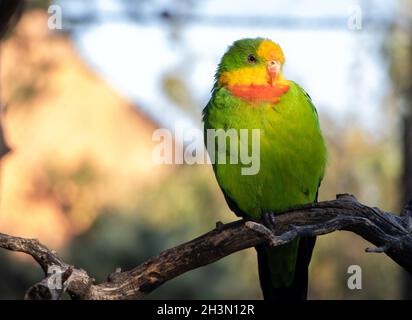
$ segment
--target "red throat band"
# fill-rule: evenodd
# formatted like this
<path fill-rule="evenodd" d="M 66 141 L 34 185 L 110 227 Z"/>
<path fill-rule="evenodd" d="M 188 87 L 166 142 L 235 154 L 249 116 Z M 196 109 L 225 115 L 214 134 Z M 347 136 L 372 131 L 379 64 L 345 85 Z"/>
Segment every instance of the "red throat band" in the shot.
<path fill-rule="evenodd" d="M 228 87 L 229 90 L 234 96 L 242 98 L 246 100 L 253 101 L 279 102 L 281 96 L 286 93 L 289 89 L 289 85 L 273 85 L 275 86 L 269 85 L 235 85 Z"/>

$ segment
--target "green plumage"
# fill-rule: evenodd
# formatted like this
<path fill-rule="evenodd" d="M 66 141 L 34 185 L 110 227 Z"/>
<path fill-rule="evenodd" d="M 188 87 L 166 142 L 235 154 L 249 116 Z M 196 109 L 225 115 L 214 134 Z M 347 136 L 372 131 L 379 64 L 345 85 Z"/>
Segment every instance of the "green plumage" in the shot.
<path fill-rule="evenodd" d="M 263 213 L 270 211 L 278 212 L 291 207 L 315 201 L 319 185 L 324 173 L 327 154 L 325 143 L 320 130 L 317 112 L 310 98 L 302 88 L 291 80 L 288 92 L 281 96 L 280 101 L 276 103 L 264 102 L 257 103 L 234 97 L 227 88 L 219 86 L 218 81 L 214 87 L 211 98 L 204 110 L 204 121 L 205 129 L 260 129 L 260 171 L 255 175 L 241 175 L 242 164 L 223 164 L 215 163 L 213 167 L 217 180 L 229 203 L 236 213 L 259 219 Z M 290 286 L 293 280 L 297 256 L 298 239 L 284 246 L 273 248 L 267 248 L 271 284 L 276 288 Z M 261 39 L 243 39 L 234 44 L 224 56 L 217 72 L 217 79 L 222 71 L 242 67 L 242 61 L 247 65 L 244 57 L 251 53 L 255 53 Z"/>

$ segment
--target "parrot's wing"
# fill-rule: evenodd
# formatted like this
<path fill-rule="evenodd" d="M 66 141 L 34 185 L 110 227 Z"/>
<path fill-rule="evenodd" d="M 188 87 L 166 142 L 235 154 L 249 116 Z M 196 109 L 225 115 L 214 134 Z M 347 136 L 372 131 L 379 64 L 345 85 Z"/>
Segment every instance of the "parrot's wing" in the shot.
<path fill-rule="evenodd" d="M 308 93 L 298 84 L 294 82 L 299 91 L 300 90 L 306 98 L 307 102 L 312 109 L 314 115 L 316 119 L 317 123 L 319 123 L 319 118 L 317 110 L 312 101 L 312 99 Z"/>
<path fill-rule="evenodd" d="M 306 98 L 306 100 L 308 104 L 311 108 L 318 124 L 319 126 L 319 118 L 317 110 L 315 106 L 312 101 L 312 99 L 308 93 L 298 84 L 294 82 L 294 83 L 296 86 L 303 94 Z M 319 176 L 319 181 L 315 199 L 315 203 L 316 202 L 318 201 L 318 194 L 320 186 L 324 176 L 324 171 L 320 177 Z"/>
<path fill-rule="evenodd" d="M 308 286 L 308 276 L 309 278 L 308 270 L 316 240 L 316 235 L 311 237 L 301 237 L 299 243 L 298 253 L 297 257 L 295 274 L 297 275 L 293 282 L 291 291 L 294 292 L 295 291 L 302 295 L 306 298 Z M 310 96 L 303 88 L 296 84 L 297 86 L 302 92 L 306 98 L 309 105 L 312 109 L 317 122 L 319 125 L 319 118 L 317 110 L 312 101 Z M 319 180 L 314 202 L 318 202 L 318 198 L 319 190 L 321 183 L 323 179 L 324 173 L 319 177 Z"/>

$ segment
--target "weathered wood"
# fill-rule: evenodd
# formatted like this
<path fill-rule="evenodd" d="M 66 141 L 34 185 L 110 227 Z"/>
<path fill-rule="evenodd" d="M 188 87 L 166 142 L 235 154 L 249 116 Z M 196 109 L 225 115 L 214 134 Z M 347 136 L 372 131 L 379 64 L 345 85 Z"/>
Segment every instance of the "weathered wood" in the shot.
<path fill-rule="evenodd" d="M 83 270 L 72 267 L 60 259 L 55 252 L 48 249 L 36 240 L 19 238 L 0 233 L 0 247 L 29 254 L 38 262 L 47 275 L 47 270 L 57 266 L 66 277 L 62 282 L 63 288 L 59 291 L 48 291 L 44 280 L 30 288 L 26 298 L 39 298 L 58 299 L 65 290 L 75 299 L 141 299 L 165 282 L 193 269 L 212 263 L 234 252 L 255 246 L 266 241 L 274 245 L 286 243 L 299 236 L 320 235 L 340 230 L 347 230 L 355 233 L 374 244 L 377 248 L 367 248 L 366 252 L 384 252 L 412 275 L 412 236 L 410 226 L 410 207 L 406 208 L 402 216 L 396 215 L 363 205 L 350 195 L 339 195 L 336 200 L 307 205 L 269 216 L 267 222 L 239 220 L 228 224 L 218 224 L 215 229 L 191 241 L 167 250 L 132 269 L 124 272 L 118 269 L 108 277 L 108 281 L 100 284 L 95 284 L 93 279 Z"/>

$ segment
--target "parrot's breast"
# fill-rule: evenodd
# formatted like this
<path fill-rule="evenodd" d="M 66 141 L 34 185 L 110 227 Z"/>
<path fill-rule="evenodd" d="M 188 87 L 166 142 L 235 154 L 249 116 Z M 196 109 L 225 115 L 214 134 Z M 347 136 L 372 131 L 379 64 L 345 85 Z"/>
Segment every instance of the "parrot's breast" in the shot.
<path fill-rule="evenodd" d="M 256 175 L 242 175 L 242 163 L 232 164 L 229 160 L 224 163 L 214 163 L 214 169 L 218 183 L 227 197 L 236 204 L 243 214 L 255 218 L 259 218 L 264 211 L 281 211 L 291 207 L 314 201 L 320 181 L 323 176 L 326 160 L 326 147 L 320 129 L 317 114 L 307 95 L 292 81 L 290 87 L 277 103 L 263 102 L 258 106 L 247 101 L 234 96 L 225 89 L 214 94 L 205 115 L 205 129 L 259 129 L 260 135 L 260 150 L 259 154 L 260 168 Z"/>

